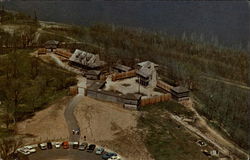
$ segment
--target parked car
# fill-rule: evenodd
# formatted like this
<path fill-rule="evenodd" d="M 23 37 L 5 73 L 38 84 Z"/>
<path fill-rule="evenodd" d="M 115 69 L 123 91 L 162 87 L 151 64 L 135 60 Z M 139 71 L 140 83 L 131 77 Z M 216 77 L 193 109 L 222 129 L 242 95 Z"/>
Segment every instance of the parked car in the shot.
<path fill-rule="evenodd" d="M 109 158 L 107 159 L 109 160 L 121 160 L 121 157 L 119 156 L 113 156 Z"/>
<path fill-rule="evenodd" d="M 96 153 L 97 155 L 101 155 L 104 151 L 104 148 L 100 147 L 101 148 L 97 148 Z"/>
<path fill-rule="evenodd" d="M 117 154 L 112 152 L 108 152 L 102 155 L 102 159 L 103 159 L 107 160 L 113 156 L 117 156 Z"/>
<path fill-rule="evenodd" d="M 25 146 L 22 148 L 26 149 L 31 153 L 35 153 L 36 151 L 36 149 L 31 146 Z"/>
<path fill-rule="evenodd" d="M 55 142 L 55 148 L 58 149 L 61 147 L 61 143 L 59 142 Z"/>
<path fill-rule="evenodd" d="M 48 149 L 52 149 L 53 147 L 52 148 L 52 143 L 51 142 L 47 142 L 47 147 Z"/>
<path fill-rule="evenodd" d="M 80 128 L 78 128 L 76 134 L 79 135 L 80 135 Z"/>
<path fill-rule="evenodd" d="M 45 143 L 41 143 L 40 145 L 39 143 L 39 148 L 42 150 L 46 150 L 47 148 L 47 144 Z"/>
<path fill-rule="evenodd" d="M 73 149 L 78 149 L 79 147 L 79 142 L 73 142 Z"/>
<path fill-rule="evenodd" d="M 69 142 L 68 141 L 65 141 L 62 143 L 63 149 L 69 149 Z"/>
<path fill-rule="evenodd" d="M 23 154 L 24 155 L 29 155 L 30 153 L 28 149 L 22 148 L 20 148 L 16 150 L 18 151 L 18 152 Z"/>
<path fill-rule="evenodd" d="M 199 140 L 196 142 L 199 146 L 203 147 L 207 145 L 206 143 L 201 140 Z"/>
<path fill-rule="evenodd" d="M 83 151 L 87 148 L 88 144 L 89 143 L 83 142 L 85 143 L 80 144 L 78 149 L 81 151 Z"/>
<path fill-rule="evenodd" d="M 87 149 L 87 152 L 93 152 L 96 146 L 95 144 L 90 144 Z"/>
<path fill-rule="evenodd" d="M 207 156 L 211 156 L 211 154 L 206 150 L 202 150 L 203 153 Z"/>

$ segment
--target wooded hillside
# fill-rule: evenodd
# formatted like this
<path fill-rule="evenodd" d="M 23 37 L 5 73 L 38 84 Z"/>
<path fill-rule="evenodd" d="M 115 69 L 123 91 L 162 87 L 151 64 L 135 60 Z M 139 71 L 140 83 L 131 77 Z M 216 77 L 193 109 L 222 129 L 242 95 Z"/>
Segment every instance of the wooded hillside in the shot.
<path fill-rule="evenodd" d="M 225 128 L 228 135 L 236 142 L 245 149 L 249 149 L 250 145 L 248 140 L 248 136 L 250 128 L 249 105 L 249 100 L 250 90 L 248 89 L 250 84 L 249 73 L 249 63 L 250 61 L 249 54 L 243 51 L 220 47 L 215 47 L 210 44 L 202 44 L 198 42 L 189 40 L 185 38 L 179 39 L 166 35 L 128 28 L 103 25 L 95 25 L 85 30 L 84 38 L 85 42 L 93 45 L 83 48 L 97 52 L 107 61 L 111 63 L 119 62 L 129 65 L 133 65 L 137 62 L 145 60 L 150 60 L 160 64 L 160 74 L 163 80 L 176 85 L 178 84 L 183 85 L 191 89 L 194 97 L 199 99 L 198 110 L 210 120 L 218 127 Z M 92 46 L 99 46 L 99 50 Z M 223 83 L 228 81 L 231 83 Z"/>

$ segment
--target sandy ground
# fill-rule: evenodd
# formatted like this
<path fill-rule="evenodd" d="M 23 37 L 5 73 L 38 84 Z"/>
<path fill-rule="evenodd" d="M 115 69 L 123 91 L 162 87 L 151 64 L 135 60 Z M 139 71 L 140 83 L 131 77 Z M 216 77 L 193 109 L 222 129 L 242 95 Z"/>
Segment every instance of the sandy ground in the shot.
<path fill-rule="evenodd" d="M 84 136 L 86 136 L 86 140 L 89 142 L 98 144 L 119 153 L 128 160 L 147 160 L 151 159 L 149 154 L 146 149 L 143 143 L 142 139 L 137 132 L 138 132 L 136 128 L 137 122 L 137 118 L 139 113 L 136 111 L 131 111 L 123 109 L 121 106 L 111 103 L 99 101 L 88 97 L 84 97 L 75 110 L 75 114 L 79 124 L 81 131 L 81 141 L 84 141 Z"/>
<path fill-rule="evenodd" d="M 69 103 L 70 97 L 65 97 L 59 100 L 58 100 L 53 104 L 46 109 L 43 110 L 38 112 L 31 118 L 17 124 L 17 131 L 19 134 L 28 135 L 28 137 L 23 139 L 24 143 L 27 144 L 31 143 L 32 144 L 39 142 L 45 141 L 49 139 L 54 140 L 66 138 L 69 136 L 66 122 L 64 118 L 64 111 L 67 104 Z"/>

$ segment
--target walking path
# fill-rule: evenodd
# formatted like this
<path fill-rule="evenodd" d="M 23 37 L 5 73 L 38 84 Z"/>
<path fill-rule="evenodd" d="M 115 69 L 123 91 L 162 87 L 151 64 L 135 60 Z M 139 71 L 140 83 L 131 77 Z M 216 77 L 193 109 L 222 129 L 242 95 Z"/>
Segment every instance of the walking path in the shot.
<path fill-rule="evenodd" d="M 81 130 L 79 134 L 80 135 L 73 134 L 73 130 L 77 130 L 81 128 L 79 126 L 77 120 L 74 113 L 75 109 L 80 102 L 84 97 L 84 88 L 86 88 L 86 79 L 82 77 L 78 77 L 78 82 L 77 86 L 82 89 L 80 91 L 75 97 L 72 98 L 72 99 L 65 110 L 64 114 L 66 122 L 67 122 L 69 134 L 69 141 L 74 142 L 79 142 L 81 136 Z"/>
<path fill-rule="evenodd" d="M 65 118 L 68 126 L 69 136 L 70 134 L 69 139 L 69 141 L 73 142 L 77 142 L 81 139 L 80 138 L 81 131 L 79 135 L 73 134 L 72 130 L 78 130 L 80 128 L 74 114 L 74 111 L 81 98 L 83 98 L 83 95 L 78 95 L 74 97 L 73 98 L 67 107 L 64 113 Z"/>
<path fill-rule="evenodd" d="M 234 82 L 224 79 L 220 79 L 207 76 L 200 76 L 203 78 L 214 81 L 223 83 L 229 85 L 243 89 L 248 90 L 250 90 L 250 87 L 246 85 L 241 84 Z"/>

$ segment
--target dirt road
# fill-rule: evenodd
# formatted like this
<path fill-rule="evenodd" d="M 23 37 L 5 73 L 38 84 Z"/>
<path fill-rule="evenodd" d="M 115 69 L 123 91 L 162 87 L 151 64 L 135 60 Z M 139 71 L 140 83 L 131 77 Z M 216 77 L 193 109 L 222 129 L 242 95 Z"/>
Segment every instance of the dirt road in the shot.
<path fill-rule="evenodd" d="M 207 76 L 200 76 L 203 78 L 208 79 L 213 81 L 217 81 L 222 83 L 236 87 L 247 90 L 250 90 L 250 87 L 246 85 L 241 84 L 234 82 L 232 82 L 228 80 L 215 78 Z"/>
<path fill-rule="evenodd" d="M 77 105 L 83 97 L 83 95 L 76 95 L 71 101 L 65 110 L 64 115 L 68 126 L 69 136 L 70 134 L 69 139 L 69 141 L 73 142 L 81 140 L 80 139 L 80 135 L 73 134 L 72 131 L 73 130 L 77 130 L 81 127 L 78 126 L 78 123 L 75 117 L 74 112 L 75 109 Z M 80 133 L 81 135 L 81 132 Z"/>

